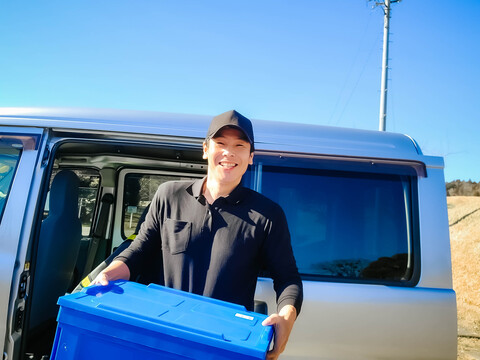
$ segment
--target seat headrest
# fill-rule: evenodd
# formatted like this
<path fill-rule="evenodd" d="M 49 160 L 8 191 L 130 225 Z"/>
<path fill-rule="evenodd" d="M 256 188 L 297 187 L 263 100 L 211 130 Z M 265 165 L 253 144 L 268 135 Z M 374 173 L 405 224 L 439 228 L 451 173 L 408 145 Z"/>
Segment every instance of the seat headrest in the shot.
<path fill-rule="evenodd" d="M 78 204 L 79 184 L 79 180 L 76 174 L 69 170 L 61 170 L 55 177 L 52 183 L 50 191 L 49 208 L 49 215 L 70 215 L 78 216 Z"/>

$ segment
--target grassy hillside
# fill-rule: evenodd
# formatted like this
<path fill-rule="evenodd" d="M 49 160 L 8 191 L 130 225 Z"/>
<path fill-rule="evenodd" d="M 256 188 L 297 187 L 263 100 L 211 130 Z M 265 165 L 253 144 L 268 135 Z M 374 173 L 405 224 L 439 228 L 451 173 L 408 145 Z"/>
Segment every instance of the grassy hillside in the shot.
<path fill-rule="evenodd" d="M 447 198 L 450 229 L 450 236 L 452 255 L 453 285 L 457 295 L 459 339 L 459 353 L 458 359 L 466 360 L 473 359 L 480 359 L 480 235 L 480 197 L 470 196 L 451 196 Z"/>

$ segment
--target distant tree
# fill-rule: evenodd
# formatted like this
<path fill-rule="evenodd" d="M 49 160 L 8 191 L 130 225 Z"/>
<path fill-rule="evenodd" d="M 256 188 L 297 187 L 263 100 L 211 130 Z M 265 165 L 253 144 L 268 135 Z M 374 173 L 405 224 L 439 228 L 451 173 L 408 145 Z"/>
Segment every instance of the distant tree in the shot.
<path fill-rule="evenodd" d="M 447 196 L 480 196 L 480 183 L 477 183 L 470 180 L 467 181 L 456 180 L 446 183 Z"/>

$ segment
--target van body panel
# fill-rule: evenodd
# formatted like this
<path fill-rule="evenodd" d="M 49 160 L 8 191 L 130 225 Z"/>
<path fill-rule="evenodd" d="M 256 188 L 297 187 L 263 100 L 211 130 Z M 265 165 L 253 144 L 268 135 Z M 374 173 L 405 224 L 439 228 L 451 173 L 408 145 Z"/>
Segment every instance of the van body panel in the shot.
<path fill-rule="evenodd" d="M 419 179 L 419 208 L 421 247 L 421 261 L 422 271 L 419 286 L 425 287 L 452 289 L 452 284 L 451 263 L 449 233 L 448 211 L 446 201 L 446 190 L 444 177 L 442 168 L 427 168 L 429 176 L 424 179 Z"/>
<path fill-rule="evenodd" d="M 452 289 L 450 249 L 443 158 L 423 155 L 416 141 L 406 135 L 383 132 L 289 123 L 254 120 L 256 153 L 254 160 L 252 189 L 262 183 L 262 167 L 294 168 L 279 176 L 295 178 L 297 169 L 301 175 L 330 178 L 329 186 L 334 183 L 337 175 L 349 180 L 377 181 L 381 186 L 368 189 L 382 191 L 379 207 L 366 209 L 361 199 L 371 200 L 359 185 L 355 206 L 363 205 L 365 216 L 351 222 L 345 221 L 351 214 L 346 207 L 351 205 L 346 200 L 331 209 L 327 205 L 315 214 L 307 212 L 311 206 L 320 208 L 319 201 L 313 205 L 295 203 L 294 189 L 284 197 L 289 213 L 303 220 L 296 223 L 297 229 L 321 216 L 330 221 L 339 222 L 332 227 L 329 239 L 342 232 L 342 227 L 367 221 L 358 236 L 394 240 L 377 235 L 389 227 L 389 223 L 381 223 L 381 212 L 386 191 L 394 188 L 384 183 L 393 183 L 404 188 L 406 225 L 409 244 L 408 253 L 414 263 L 415 272 L 410 281 L 372 281 L 315 274 L 303 274 L 304 303 L 282 360 L 331 359 L 455 359 L 457 330 L 455 293 Z M 35 134 L 41 138 L 35 150 L 25 151 L 20 162 L 0 227 L 0 308 L 0 342 L 7 339 L 2 349 L 10 359 L 21 360 L 23 330 L 13 331 L 17 310 L 29 305 L 18 294 L 20 277 L 35 245 L 35 236 L 40 226 L 48 185 L 55 171 L 62 169 L 94 169 L 100 178 L 98 199 L 89 200 L 94 204 L 93 220 L 99 211 L 100 197 L 107 193 L 114 196 L 105 235 L 111 250 L 126 240 L 123 227 L 127 221 L 132 228 L 135 205 L 127 211 L 124 197 L 127 174 L 151 174 L 195 178 L 204 176 L 206 169 L 201 146 L 211 117 L 166 113 L 87 109 L 0 108 L 0 133 L 16 133 Z M 277 310 L 271 278 L 261 277 L 258 281 L 255 299 L 266 304 L 269 314 Z M 311 244 L 302 238 L 301 256 L 308 256 Z M 315 240 L 307 226 L 300 231 L 302 237 Z M 275 181 L 275 171 L 263 172 L 265 184 L 267 175 Z M 327 186 L 325 192 L 331 203 L 335 203 L 335 193 L 329 194 Z M 286 190 L 295 180 L 285 180 Z M 341 195 L 346 192 L 339 187 L 335 189 Z M 397 200 L 402 199 L 400 190 L 396 192 Z M 91 241 L 91 234 L 81 240 Z M 311 181 L 310 186 L 320 186 Z"/>
<path fill-rule="evenodd" d="M 413 360 L 428 359 L 456 359 L 456 301 L 454 291 L 450 289 L 410 288 L 362 284 L 345 284 L 309 281 L 303 281 L 304 289 L 304 300 L 302 311 L 295 324 L 286 351 L 281 357 L 286 360 L 315 359 L 409 359 Z M 267 303 L 270 312 L 276 308 L 272 279 L 260 278 L 257 286 L 256 299 Z M 315 344 L 316 353 L 311 352 L 311 344 Z"/>
<path fill-rule="evenodd" d="M 311 153 L 340 154 L 351 156 L 417 159 L 421 153 L 415 142 L 408 136 L 394 133 L 370 131 L 365 130 L 292 123 L 258 120 L 254 120 L 256 149 L 290 151 Z M 2 108 L 0 112 L 0 121 L 5 124 L 12 123 L 17 125 L 72 129 L 77 130 L 88 130 L 124 132 L 152 135 L 187 136 L 191 137 L 204 138 L 211 118 L 207 116 L 190 115 L 124 110 L 93 110 L 62 108 L 57 109 L 41 108 L 24 109 L 20 108 Z"/>
<path fill-rule="evenodd" d="M 11 329 L 14 310 L 17 309 L 14 305 L 19 284 L 19 275 L 25 268 L 25 253 L 29 238 L 35 210 L 35 204 L 38 197 L 38 186 L 41 181 L 36 181 L 35 174 L 39 168 L 44 145 L 43 129 L 10 127 L 0 126 L 0 135 L 7 136 L 11 139 L 17 138 L 24 144 L 10 189 L 7 201 L 5 205 L 0 225 L 0 344 L 3 348 L 7 332 Z M 16 304 L 21 307 L 25 304 L 23 298 Z M 29 138 L 35 141 L 35 146 L 30 142 Z"/>

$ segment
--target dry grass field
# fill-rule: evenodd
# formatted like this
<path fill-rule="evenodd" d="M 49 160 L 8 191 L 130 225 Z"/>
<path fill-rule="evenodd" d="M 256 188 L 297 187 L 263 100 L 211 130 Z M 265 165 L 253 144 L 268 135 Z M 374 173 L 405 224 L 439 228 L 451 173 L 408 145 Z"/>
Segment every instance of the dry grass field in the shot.
<path fill-rule="evenodd" d="M 480 359 L 480 235 L 480 197 L 455 196 L 447 198 L 450 229 L 450 236 L 452 255 L 453 285 L 457 295 L 458 321 L 459 336 L 458 341 L 458 359 L 465 360 Z"/>

